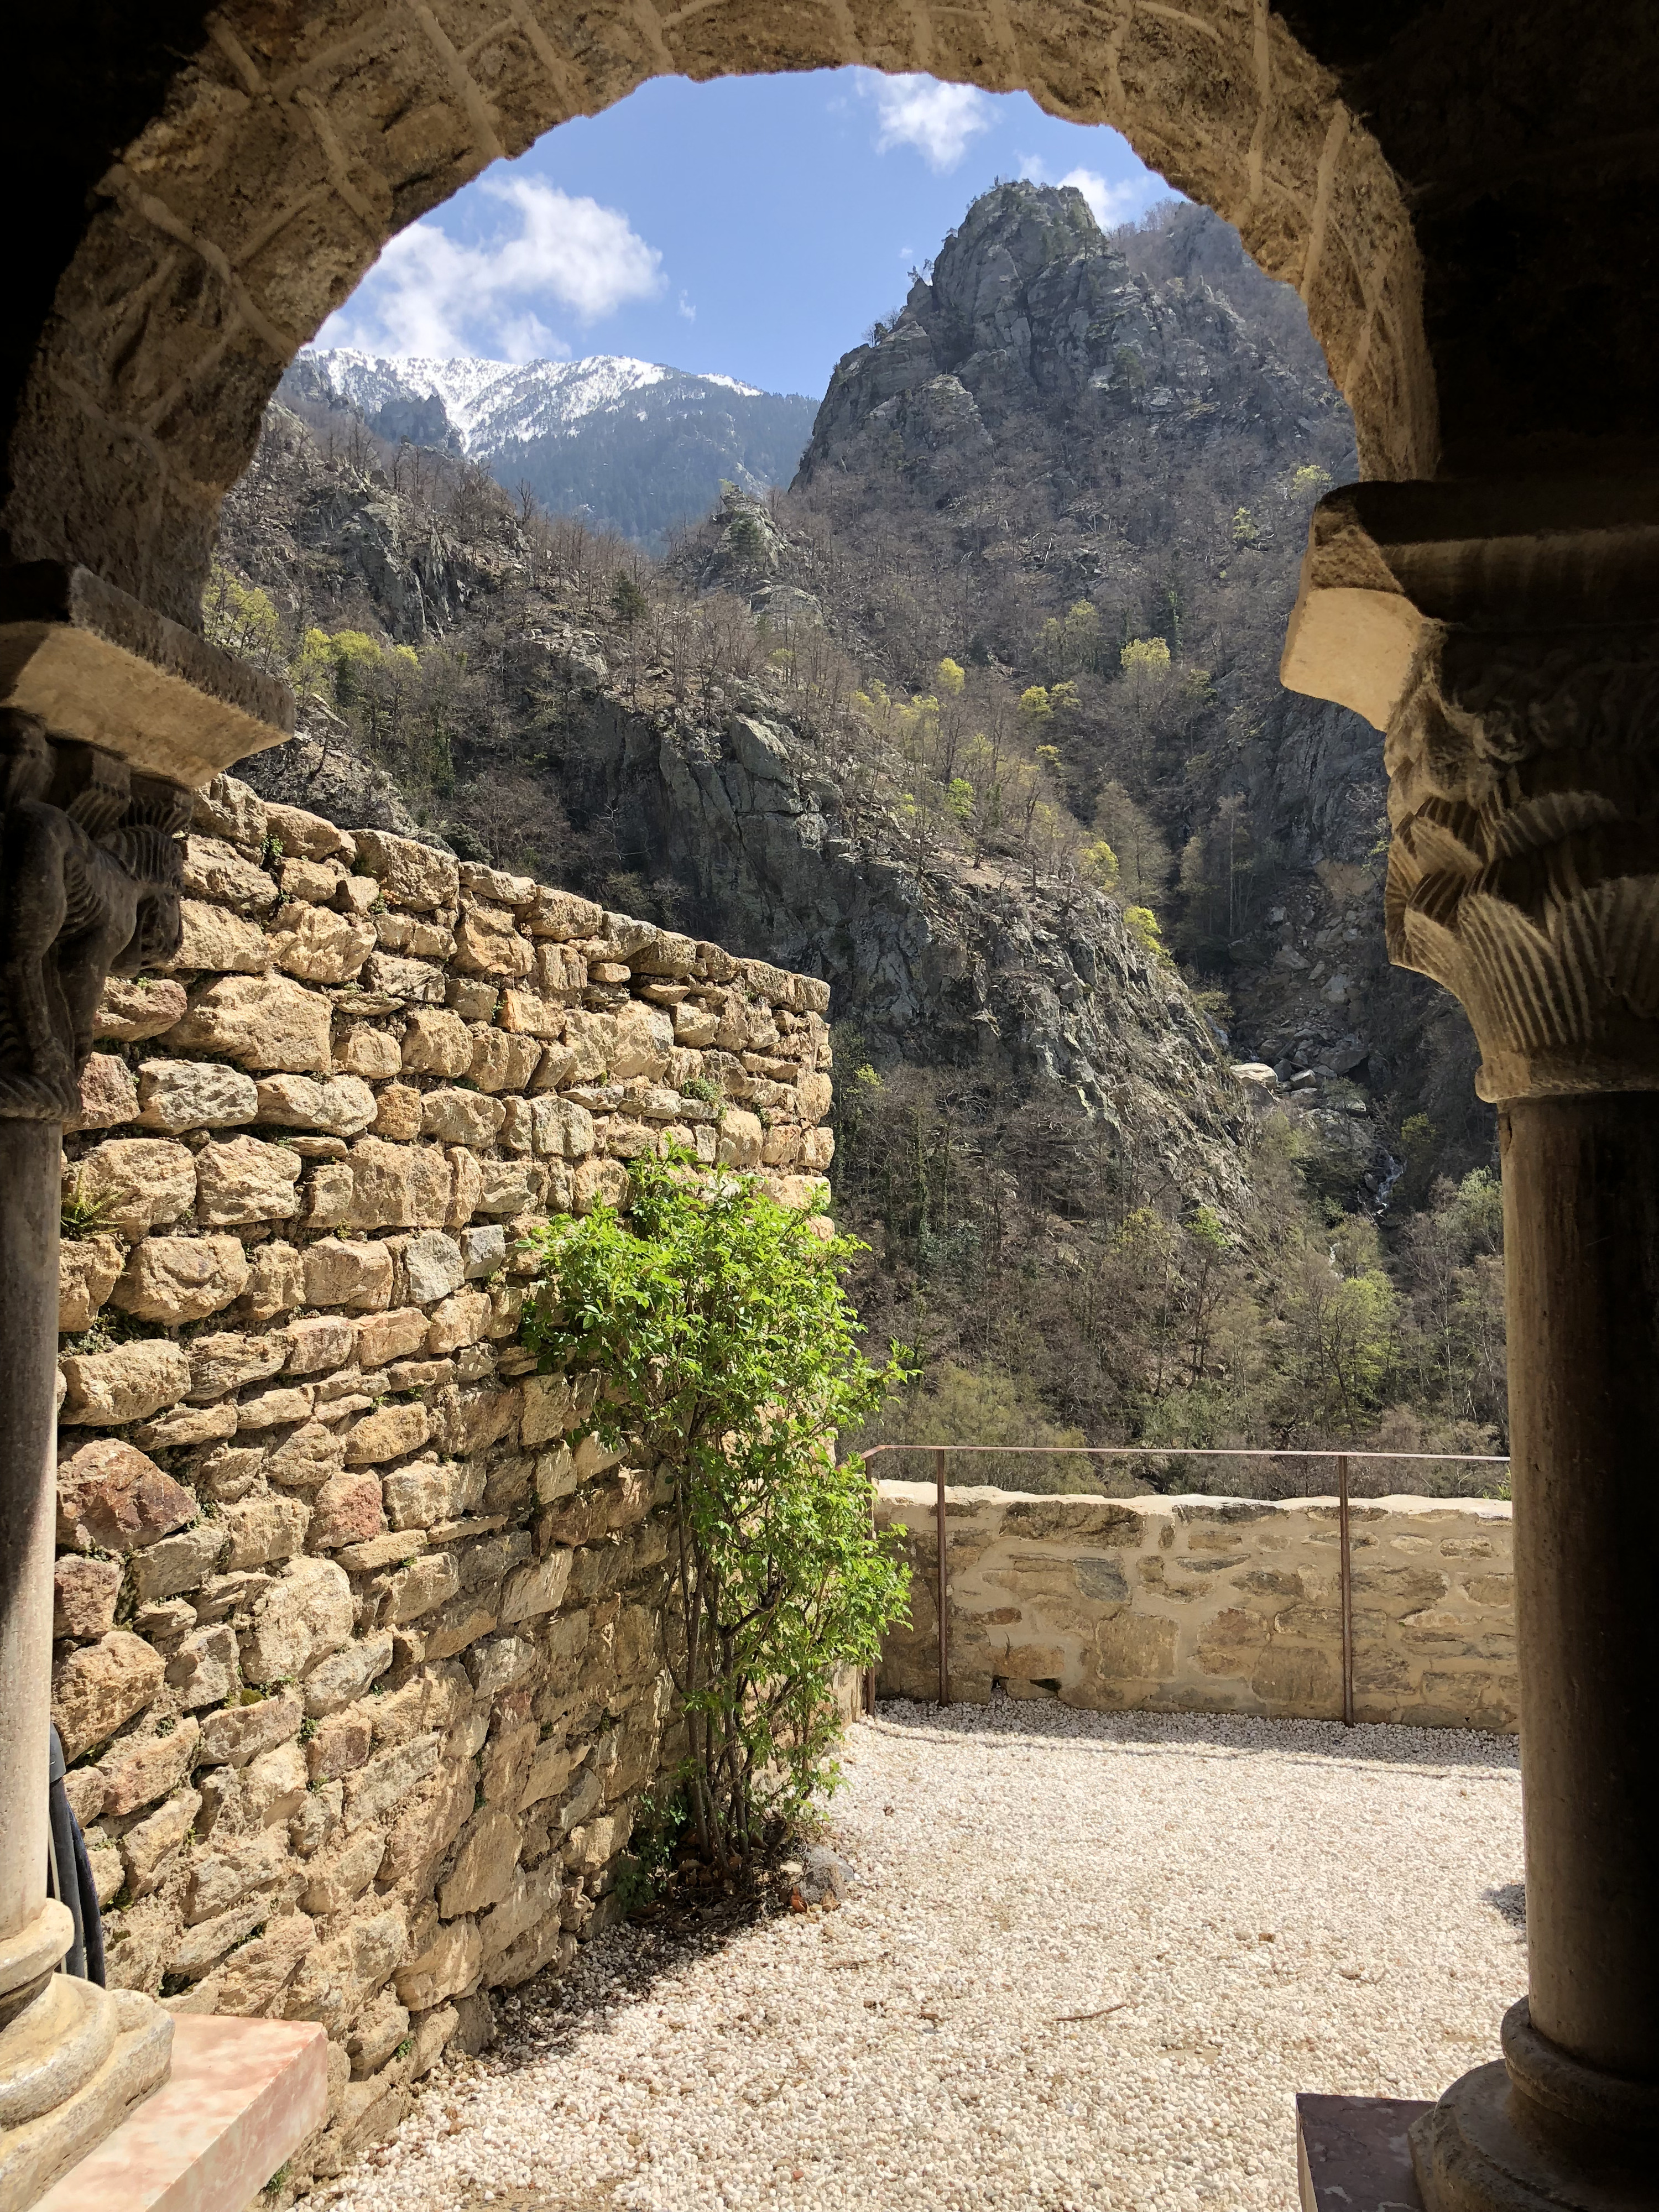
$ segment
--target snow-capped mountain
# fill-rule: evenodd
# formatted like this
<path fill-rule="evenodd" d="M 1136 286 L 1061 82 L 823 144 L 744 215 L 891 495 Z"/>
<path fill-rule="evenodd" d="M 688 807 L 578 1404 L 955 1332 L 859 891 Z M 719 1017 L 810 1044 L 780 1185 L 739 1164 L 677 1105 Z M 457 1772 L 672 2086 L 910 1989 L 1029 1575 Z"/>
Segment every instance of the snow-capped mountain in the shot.
<path fill-rule="evenodd" d="M 716 502 L 722 477 L 754 491 L 791 478 L 811 428 L 816 403 L 802 396 L 770 394 L 724 375 L 698 374 L 620 356 L 514 363 L 486 360 L 377 356 L 344 349 L 303 350 L 284 377 L 283 396 L 293 402 L 356 409 L 380 436 L 467 453 L 511 490 L 524 483 L 553 512 L 581 512 L 599 526 L 658 546 L 673 523 L 701 515 Z"/>

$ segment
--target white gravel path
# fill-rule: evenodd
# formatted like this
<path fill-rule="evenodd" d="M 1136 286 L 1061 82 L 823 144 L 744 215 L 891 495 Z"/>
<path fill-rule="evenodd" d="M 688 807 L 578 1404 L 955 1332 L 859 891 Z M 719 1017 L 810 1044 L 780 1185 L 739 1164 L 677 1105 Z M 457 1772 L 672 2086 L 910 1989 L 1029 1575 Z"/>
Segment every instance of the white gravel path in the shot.
<path fill-rule="evenodd" d="M 566 2212 L 741 2212 L 780 2206 L 831 2212 L 1098 2212 L 1294 2211 L 1292 2096 L 1297 2089 L 1427 2096 L 1496 2049 L 1501 2012 L 1522 1990 L 1520 1785 L 1512 1740 L 1459 1733 L 1194 1717 L 1103 1716 L 1003 1702 L 985 1709 L 890 1705 L 851 1735 L 831 1835 L 862 1877 L 842 1911 L 781 1917 L 676 1952 L 640 1994 L 644 1930 L 620 1928 L 591 1946 L 572 1984 L 524 1992 L 495 2054 L 441 2074 L 393 2142 L 332 2187 L 337 2212 L 453 2212 L 489 2205 Z"/>

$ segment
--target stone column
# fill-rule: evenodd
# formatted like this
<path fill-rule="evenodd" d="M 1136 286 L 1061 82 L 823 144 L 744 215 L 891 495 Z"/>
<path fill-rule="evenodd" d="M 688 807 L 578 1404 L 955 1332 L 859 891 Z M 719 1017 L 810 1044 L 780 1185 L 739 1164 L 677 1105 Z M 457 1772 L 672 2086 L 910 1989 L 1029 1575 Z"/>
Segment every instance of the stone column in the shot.
<path fill-rule="evenodd" d="M 48 1760 L 56 1493 L 53 1474 L 62 1123 L 77 1107 L 95 1008 L 107 975 L 169 960 L 180 941 L 181 837 L 191 812 L 190 785 L 292 727 L 288 693 L 81 572 L 37 565 L 0 573 L 0 1368 L 5 1392 L 0 1461 L 0 2206 L 22 2212 L 168 2075 L 172 2017 L 137 1992 L 106 1991 L 57 1972 L 74 1933 L 70 1912 L 46 1895 Z"/>
<path fill-rule="evenodd" d="M 1413 2132 L 1413 2163 L 1430 2212 L 1653 2206 L 1659 2197 L 1659 1925 L 1650 1893 L 1659 1814 L 1659 1610 L 1652 1583 L 1659 1548 L 1659 528 L 1620 486 L 1491 487 L 1370 485 L 1334 495 L 1316 510 L 1282 672 L 1289 686 L 1354 707 L 1385 732 L 1392 835 L 1385 910 L 1390 957 L 1451 988 L 1468 1011 L 1483 1053 L 1477 1089 L 1499 1109 L 1504 1178 L 1530 1988 L 1504 2021 L 1503 2057 L 1455 2081 Z"/>

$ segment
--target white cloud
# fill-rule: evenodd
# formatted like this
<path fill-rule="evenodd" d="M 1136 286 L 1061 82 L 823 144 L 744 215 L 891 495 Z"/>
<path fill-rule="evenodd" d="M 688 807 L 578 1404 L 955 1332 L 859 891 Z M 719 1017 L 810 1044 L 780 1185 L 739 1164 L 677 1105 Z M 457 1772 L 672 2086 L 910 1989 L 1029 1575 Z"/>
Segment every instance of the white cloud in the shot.
<path fill-rule="evenodd" d="M 1145 172 L 1141 177 L 1116 183 L 1109 182 L 1100 173 L 1079 166 L 1060 176 L 1054 176 L 1039 156 L 1029 155 L 1021 157 L 1020 175 L 1030 181 L 1076 187 L 1083 195 L 1102 230 L 1108 230 L 1127 221 L 1144 210 L 1161 182 Z"/>
<path fill-rule="evenodd" d="M 905 145 L 919 150 L 934 171 L 944 173 L 958 165 L 972 139 L 993 126 L 995 114 L 989 98 L 972 86 L 944 83 L 922 74 L 885 76 L 866 71 L 860 74 L 860 89 L 875 102 L 878 123 L 877 148 L 881 152 Z"/>
<path fill-rule="evenodd" d="M 677 311 L 679 316 L 689 322 L 695 322 L 697 312 L 696 305 L 690 301 L 685 291 L 682 289 L 679 295 Z"/>
<path fill-rule="evenodd" d="M 585 325 L 605 318 L 629 302 L 653 297 L 665 288 L 660 253 L 636 234 L 624 213 L 526 177 L 483 180 L 481 191 L 512 212 L 499 234 L 474 245 L 457 241 L 433 222 L 417 222 L 392 239 L 352 299 L 319 332 L 318 343 L 382 353 L 453 357 L 477 354 L 514 360 L 568 357 L 570 349 L 551 331 L 538 310 L 562 307 Z"/>

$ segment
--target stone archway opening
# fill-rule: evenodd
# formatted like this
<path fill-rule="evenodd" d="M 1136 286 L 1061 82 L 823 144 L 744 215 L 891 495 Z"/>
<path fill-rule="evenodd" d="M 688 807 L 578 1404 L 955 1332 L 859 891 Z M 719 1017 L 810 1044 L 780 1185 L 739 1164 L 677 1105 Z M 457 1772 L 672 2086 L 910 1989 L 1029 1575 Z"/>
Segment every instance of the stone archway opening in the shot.
<path fill-rule="evenodd" d="M 1331 21 L 1327 9 L 1139 0 L 1109 14 L 1073 0 L 988 0 L 981 14 L 916 4 L 896 21 L 857 0 L 782 16 L 755 2 L 621 0 L 581 15 L 532 0 L 413 0 L 394 9 L 244 0 L 207 18 L 181 4 L 94 68 L 95 120 L 45 159 L 46 206 L 7 369 L 4 607 L 9 702 L 38 718 L 10 733 L 4 924 L 15 959 L 58 969 L 26 885 L 43 881 L 83 922 L 52 1018 L 18 1030 L 26 1080 L 5 1102 L 0 1324 L 25 1407 L 0 1460 L 8 1576 L 0 1662 L 19 1689 L 0 1741 L 0 1778 L 18 1804 L 40 1800 L 51 1372 L 40 1297 L 57 1117 L 69 1109 L 81 1001 L 108 957 L 141 957 L 167 882 L 168 795 L 281 726 L 284 703 L 203 647 L 195 628 L 219 502 L 245 463 L 281 369 L 398 229 L 562 118 L 600 108 L 647 77 L 861 64 L 1030 92 L 1054 113 L 1112 124 L 1176 186 L 1232 222 L 1265 270 L 1295 284 L 1355 418 L 1366 486 L 1321 511 L 1291 642 L 1289 680 L 1387 724 L 1395 783 L 1390 941 L 1465 997 L 1504 1117 L 1510 1233 L 1533 1993 L 1505 2021 L 1505 2065 L 1480 2069 L 1449 2091 L 1417 2143 L 1422 2186 L 1436 2206 L 1601 2203 L 1587 2161 L 1644 2203 L 1659 2082 L 1645 1856 L 1656 1810 L 1645 1694 L 1655 1662 L 1650 1592 L 1659 1161 L 1655 818 L 1649 755 L 1656 355 L 1641 283 L 1618 299 L 1618 255 L 1635 268 L 1652 159 L 1653 28 L 1634 7 L 1589 25 L 1556 0 L 1505 13 L 1452 2 L 1404 28 Z M 27 1837 L 0 1868 L 3 1994 L 32 1993 L 56 1938 Z M 1562 372 L 1575 350 L 1595 356 L 1590 419 Z M 72 21 L 51 52 L 68 103 L 77 63 Z M 43 144 L 53 121 L 46 101 L 21 143 Z"/>

